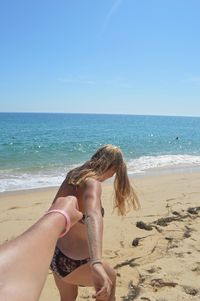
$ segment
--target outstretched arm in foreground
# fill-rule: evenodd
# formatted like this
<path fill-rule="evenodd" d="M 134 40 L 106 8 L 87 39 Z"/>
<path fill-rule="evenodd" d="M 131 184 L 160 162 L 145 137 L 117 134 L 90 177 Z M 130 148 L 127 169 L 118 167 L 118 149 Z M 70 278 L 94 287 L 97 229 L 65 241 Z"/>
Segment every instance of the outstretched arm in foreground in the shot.
<path fill-rule="evenodd" d="M 36 301 L 38 300 L 45 282 L 57 240 L 66 225 L 65 217 L 61 214 L 57 213 L 52 213 L 43 216 L 36 223 L 20 236 L 13 240 L 0 246 L 0 295 L 2 301 Z M 56 209 L 62 210 L 68 214 L 72 225 L 82 218 L 82 214 L 77 209 L 77 202 L 76 197 L 68 197 L 58 198 L 49 210 Z"/>

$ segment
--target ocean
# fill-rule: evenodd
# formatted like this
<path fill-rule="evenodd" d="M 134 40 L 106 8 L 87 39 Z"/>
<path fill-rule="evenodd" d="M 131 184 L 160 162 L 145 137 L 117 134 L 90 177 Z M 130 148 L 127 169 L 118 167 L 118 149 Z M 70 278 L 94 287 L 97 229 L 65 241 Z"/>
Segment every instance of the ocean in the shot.
<path fill-rule="evenodd" d="M 182 117 L 127 115 L 87 114 L 65 114 L 43 113 L 0 113 L 0 192 L 43 187 L 56 186 L 61 183 L 69 170 L 89 159 L 96 149 L 105 144 L 114 144 L 120 147 L 124 154 L 130 176 L 148 175 L 155 173 L 178 171 L 200 170 L 200 118 L 194 117 Z"/>

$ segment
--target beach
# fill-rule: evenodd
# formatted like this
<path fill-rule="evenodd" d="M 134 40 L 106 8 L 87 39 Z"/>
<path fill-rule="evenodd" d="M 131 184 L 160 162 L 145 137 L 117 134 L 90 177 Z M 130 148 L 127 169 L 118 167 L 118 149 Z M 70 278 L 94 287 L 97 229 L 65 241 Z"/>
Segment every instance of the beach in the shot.
<path fill-rule="evenodd" d="M 87 209 L 79 225 L 66 235 L 66 241 L 58 241 L 59 247 L 51 267 L 61 275 L 65 275 L 91 257 L 90 265 L 96 264 L 102 257 L 116 272 L 116 301 L 200 301 L 200 100 L 200 71 L 199 49 L 200 1 L 134 1 L 112 0 L 90 1 L 10 1 L 1 1 L 1 40 L 0 55 L 3 59 L 0 68 L 0 245 L 13 240 L 9 246 L 15 245 L 15 239 L 32 226 L 46 214 L 56 196 L 75 194 L 79 200 L 79 208 L 83 211 L 85 200 Z M 49 251 L 46 240 L 42 237 L 45 248 L 33 249 L 25 238 L 23 261 L 28 263 L 28 269 L 24 268 L 21 260 L 15 260 L 13 270 L 8 268 L 6 259 L 1 256 L 1 274 L 6 281 L 6 270 L 17 272 L 12 279 L 22 280 L 18 275 L 24 275 L 27 281 L 27 301 L 34 298 L 28 285 L 40 280 L 36 272 L 32 273 L 33 281 L 29 279 L 25 271 L 32 272 L 31 263 L 42 277 L 42 263 L 46 266 L 41 250 Z M 39 301 L 60 301 L 60 296 L 50 269 Z M 132 208 L 124 216 L 120 216 L 114 206 L 113 195 L 117 197 L 118 206 L 123 213 L 123 201 L 133 195 L 127 177 L 133 185 L 141 207 L 136 210 Z M 48 229 L 47 220 L 60 224 L 61 220 L 54 214 L 49 214 L 41 223 L 48 232 L 47 239 L 53 239 L 53 231 L 63 234 L 51 224 Z M 94 300 L 95 288 L 79 286 L 77 301 Z M 66 286 L 62 291 L 62 282 L 60 286 L 62 301 L 70 301 L 76 293 L 76 287 Z M 20 297 L 9 281 L 9 290 L 0 279 L 0 301 L 4 293 Z M 79 276 L 84 278 L 84 283 L 92 283 L 86 265 Z M 105 289 L 100 294 L 111 292 L 111 300 L 114 294 L 104 273 Z M 96 215 L 98 220 L 103 217 L 104 230 L 102 242 L 102 224 L 95 225 L 93 219 Z M 67 281 L 80 283 L 82 279 L 73 274 Z M 86 234 L 90 232 L 92 244 L 88 253 Z M 87 182 L 88 178 L 102 182 L 102 196 L 98 183 Z M 93 211 L 88 228 L 84 228 L 91 210 Z M 104 266 L 113 281 L 115 273 Z M 42 261 L 37 270 L 36 253 Z M 26 252 L 33 260 L 24 260 Z M 34 235 L 30 235 L 30 241 L 34 243 Z M 96 236 L 92 231 L 91 227 L 96 228 Z M 12 254 L 17 255 L 14 249 L 10 248 Z M 96 208 L 102 206 L 100 214 Z M 62 296 L 67 291 L 68 297 Z M 68 226 L 70 222 L 65 215 Z"/>
<path fill-rule="evenodd" d="M 117 285 L 116 300 L 144 300 L 149 301 L 200 300 L 200 285 L 199 281 L 200 271 L 200 244 L 199 240 L 200 220 L 199 201 L 200 195 L 199 172 L 188 172 L 186 173 L 174 173 L 162 175 L 138 177 L 134 179 L 134 186 L 140 199 L 141 209 L 137 211 L 131 210 L 124 218 L 120 217 L 112 210 L 112 182 L 103 182 L 103 189 L 102 202 L 105 209 L 104 226 L 104 237 L 103 256 L 117 271 Z M 0 243 L 14 238 L 39 219 L 48 208 L 57 191 L 57 187 L 0 193 Z M 59 301 L 59 294 L 55 285 L 51 271 L 49 271 L 48 278 L 41 296 L 40 301 Z M 92 300 L 93 288 L 80 288 L 77 300 Z"/>

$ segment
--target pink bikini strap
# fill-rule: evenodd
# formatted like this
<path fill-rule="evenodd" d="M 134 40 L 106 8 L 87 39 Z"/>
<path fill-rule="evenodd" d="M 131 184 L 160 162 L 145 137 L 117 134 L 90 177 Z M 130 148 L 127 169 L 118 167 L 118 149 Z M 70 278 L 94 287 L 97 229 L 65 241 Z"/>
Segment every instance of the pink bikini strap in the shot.
<path fill-rule="evenodd" d="M 71 222 L 68 214 L 64 211 L 60 209 L 54 209 L 47 211 L 45 214 L 45 215 L 51 213 L 55 213 L 53 212 L 58 213 L 59 213 L 63 215 L 65 219 L 66 223 L 66 228 L 63 233 L 60 233 L 62 234 L 58 237 L 60 238 L 64 236 L 69 230 L 71 226 Z"/>

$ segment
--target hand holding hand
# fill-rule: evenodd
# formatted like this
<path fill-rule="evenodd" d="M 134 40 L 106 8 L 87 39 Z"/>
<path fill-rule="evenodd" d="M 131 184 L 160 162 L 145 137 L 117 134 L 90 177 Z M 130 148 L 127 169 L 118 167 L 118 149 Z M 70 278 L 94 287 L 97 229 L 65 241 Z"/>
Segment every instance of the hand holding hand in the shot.
<path fill-rule="evenodd" d="M 49 209 L 49 211 L 52 210 L 56 209 L 63 210 L 69 215 L 71 223 L 71 227 L 72 226 L 78 222 L 83 216 L 81 212 L 78 209 L 78 205 L 76 197 L 72 196 L 69 196 L 65 197 L 60 197 L 56 199 L 56 200 Z"/>
<path fill-rule="evenodd" d="M 96 298 L 96 300 L 106 300 L 109 298 L 111 291 L 112 283 L 110 279 L 104 269 L 103 265 L 100 263 L 96 264 L 95 264 L 91 267 L 92 273 L 93 281 L 96 292 L 93 296 L 93 298 Z"/>

